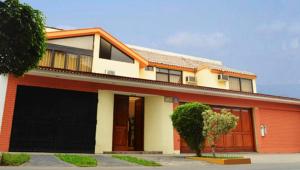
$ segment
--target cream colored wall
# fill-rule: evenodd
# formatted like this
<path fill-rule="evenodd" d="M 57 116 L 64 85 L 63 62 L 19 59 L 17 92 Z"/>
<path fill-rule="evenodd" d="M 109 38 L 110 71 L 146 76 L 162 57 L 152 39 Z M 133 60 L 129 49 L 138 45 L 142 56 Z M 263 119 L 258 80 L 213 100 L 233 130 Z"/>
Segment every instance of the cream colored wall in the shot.
<path fill-rule="evenodd" d="M 66 38 L 56 39 L 49 40 L 46 42 L 53 44 L 61 45 L 66 46 L 78 48 L 90 50 L 93 50 L 93 42 L 94 36 L 83 36 L 81 37 Z"/>
<path fill-rule="evenodd" d="M 170 117 L 173 111 L 173 103 L 168 103 L 164 102 L 164 97 L 162 96 L 147 96 L 145 97 L 145 101 L 144 134 L 144 150 L 147 151 L 161 151 L 165 154 L 170 154 L 174 153 L 173 134 L 173 128 L 172 123 Z"/>
<path fill-rule="evenodd" d="M 134 63 L 129 63 L 117 61 L 110 60 L 104 59 L 99 58 L 100 46 L 100 37 L 99 35 L 95 35 L 94 42 L 94 51 L 92 68 L 92 72 L 96 73 L 100 73 L 104 74 L 107 72 L 106 71 L 110 70 L 115 72 L 115 75 L 122 76 L 130 77 L 139 78 L 139 63 L 136 59 Z"/>
<path fill-rule="evenodd" d="M 253 92 L 256 93 L 257 93 L 256 79 L 254 79 L 252 80 L 253 88 Z"/>
<path fill-rule="evenodd" d="M 114 95 L 112 91 L 100 90 L 98 92 L 98 98 L 97 117 L 96 134 L 96 138 L 95 153 L 102 153 L 105 151 L 112 151 L 113 133 L 113 120 L 114 100 Z"/>
<path fill-rule="evenodd" d="M 229 83 L 227 82 L 222 82 L 218 81 L 218 74 L 214 73 L 212 73 L 210 69 L 202 69 L 196 73 L 197 85 L 202 86 L 217 88 L 225 89 L 229 89 Z"/>
<path fill-rule="evenodd" d="M 195 77 L 197 75 L 193 72 L 182 71 L 184 72 L 182 72 L 183 76 L 183 82 L 182 80 L 183 84 L 187 84 L 186 79 L 187 76 L 191 76 Z"/>
<path fill-rule="evenodd" d="M 139 77 L 143 79 L 156 80 L 156 68 L 155 66 L 153 71 L 148 71 L 144 69 L 146 68 L 140 68 L 140 70 Z"/>

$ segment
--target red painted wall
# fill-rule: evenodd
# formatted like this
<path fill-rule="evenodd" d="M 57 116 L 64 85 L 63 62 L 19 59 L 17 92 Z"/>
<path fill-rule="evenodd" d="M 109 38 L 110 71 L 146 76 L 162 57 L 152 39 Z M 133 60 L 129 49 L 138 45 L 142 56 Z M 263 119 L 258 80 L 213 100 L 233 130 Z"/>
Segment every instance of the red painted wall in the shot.
<path fill-rule="evenodd" d="M 275 103 L 241 99 L 200 95 L 168 91 L 147 89 L 143 88 L 103 84 L 69 80 L 25 75 L 21 78 L 17 78 L 12 75 L 9 75 L 7 92 L 0 137 L 0 151 L 8 151 L 13 116 L 16 93 L 17 85 L 23 85 L 44 87 L 74 90 L 92 92 L 97 92 L 98 89 L 119 91 L 148 94 L 153 94 L 176 97 L 181 101 L 196 101 L 216 105 L 232 106 L 241 107 L 254 108 L 254 114 L 253 116 L 256 135 L 256 143 L 257 151 L 262 152 L 300 152 L 300 137 L 299 133 L 300 119 L 300 106 L 298 105 L 281 104 Z M 268 133 L 265 137 L 261 137 L 259 130 L 259 125 L 265 123 L 268 127 Z M 179 135 L 174 131 L 174 147 L 176 151 L 180 147 L 180 142 Z"/>

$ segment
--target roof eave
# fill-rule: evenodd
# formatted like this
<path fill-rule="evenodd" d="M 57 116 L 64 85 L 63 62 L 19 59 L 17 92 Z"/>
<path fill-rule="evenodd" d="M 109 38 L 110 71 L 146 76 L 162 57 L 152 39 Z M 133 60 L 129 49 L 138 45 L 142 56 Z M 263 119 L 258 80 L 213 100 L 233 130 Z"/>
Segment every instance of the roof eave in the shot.
<path fill-rule="evenodd" d="M 177 86 L 173 86 L 160 83 L 153 83 L 145 82 L 148 80 L 142 81 L 134 81 L 126 78 L 122 79 L 116 78 L 112 76 L 101 77 L 102 74 L 98 74 L 101 76 L 96 76 L 87 74 L 83 75 L 79 73 L 77 74 L 61 71 L 63 72 L 51 71 L 47 70 L 35 69 L 25 74 L 31 75 L 49 77 L 57 78 L 74 80 L 91 82 L 108 84 L 112 84 L 124 86 L 135 87 L 141 87 L 151 89 L 163 90 L 170 91 L 186 93 L 194 94 L 198 94 L 212 96 L 226 97 L 242 99 L 247 99 L 259 101 L 273 102 L 280 103 L 289 104 L 300 105 L 300 100 L 294 100 L 290 99 L 278 98 L 266 96 L 259 96 L 241 93 L 234 93 L 230 91 L 219 91 L 211 89 L 205 89 L 197 88 L 192 86 L 188 87 Z"/>

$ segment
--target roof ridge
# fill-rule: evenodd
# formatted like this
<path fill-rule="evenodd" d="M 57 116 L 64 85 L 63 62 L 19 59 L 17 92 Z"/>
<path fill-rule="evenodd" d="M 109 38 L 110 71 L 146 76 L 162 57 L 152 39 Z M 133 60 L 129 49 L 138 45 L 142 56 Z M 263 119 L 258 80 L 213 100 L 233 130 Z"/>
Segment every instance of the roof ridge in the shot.
<path fill-rule="evenodd" d="M 203 62 L 219 65 L 222 65 L 222 62 L 217 60 L 215 60 L 199 57 L 189 55 L 178 53 L 162 50 L 154 49 L 140 46 L 128 44 L 126 44 L 129 48 L 138 49 L 136 50 L 141 50 L 154 53 L 159 53 L 164 55 L 168 55 L 172 56 L 179 57 L 186 59 L 190 59 L 198 61 Z"/>

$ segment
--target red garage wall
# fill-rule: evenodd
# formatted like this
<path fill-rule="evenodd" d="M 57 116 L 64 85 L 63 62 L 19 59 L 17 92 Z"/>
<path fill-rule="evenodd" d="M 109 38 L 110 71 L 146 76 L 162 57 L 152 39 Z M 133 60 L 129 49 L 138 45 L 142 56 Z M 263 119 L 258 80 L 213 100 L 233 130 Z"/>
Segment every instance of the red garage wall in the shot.
<path fill-rule="evenodd" d="M 114 85 L 94 83 L 60 79 L 26 75 L 20 78 L 16 78 L 11 75 L 9 75 L 7 92 L 0 137 L 0 151 L 8 151 L 13 116 L 17 85 L 23 85 L 44 87 L 75 90 L 82 91 L 95 92 L 99 89 L 129 92 L 135 93 L 152 94 L 177 97 L 181 101 L 196 101 L 214 105 L 218 105 L 238 107 L 253 108 L 254 112 L 253 118 L 255 130 L 254 130 L 256 138 L 256 150 L 260 152 L 300 152 L 300 143 L 299 134 L 300 117 L 299 119 L 300 111 L 300 106 L 298 105 L 280 104 L 276 103 L 250 100 L 202 95 L 184 93 L 149 89 L 133 87 L 129 87 Z M 259 130 L 259 126 L 264 123 L 269 127 L 267 137 L 261 137 Z M 174 139 L 174 147 L 176 151 L 180 148 L 180 136 L 175 132 Z M 177 103 L 173 105 L 176 107 Z"/>
<path fill-rule="evenodd" d="M 259 141 L 259 151 L 262 152 L 300 152 L 300 111 L 294 110 L 287 110 L 267 108 L 260 108 L 256 110 L 257 114 L 257 125 L 259 121 L 261 125 L 265 125 L 267 129 L 266 134 L 263 138 L 259 135 L 256 137 Z"/>

